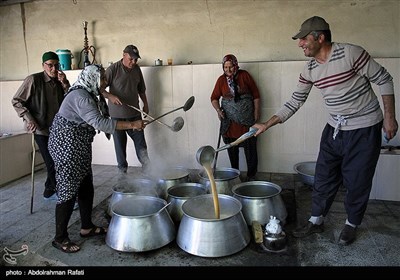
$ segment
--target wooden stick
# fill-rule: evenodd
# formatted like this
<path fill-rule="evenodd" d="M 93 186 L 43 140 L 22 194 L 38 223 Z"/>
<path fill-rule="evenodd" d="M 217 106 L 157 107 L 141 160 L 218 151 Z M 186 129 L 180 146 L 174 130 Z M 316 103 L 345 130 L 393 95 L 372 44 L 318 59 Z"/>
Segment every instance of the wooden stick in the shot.
<path fill-rule="evenodd" d="M 35 144 L 34 133 L 32 133 L 32 161 L 31 178 L 31 200 L 30 211 L 31 215 L 33 212 L 33 208 L 34 190 L 34 181 L 35 163 L 35 159 L 36 149 Z"/>

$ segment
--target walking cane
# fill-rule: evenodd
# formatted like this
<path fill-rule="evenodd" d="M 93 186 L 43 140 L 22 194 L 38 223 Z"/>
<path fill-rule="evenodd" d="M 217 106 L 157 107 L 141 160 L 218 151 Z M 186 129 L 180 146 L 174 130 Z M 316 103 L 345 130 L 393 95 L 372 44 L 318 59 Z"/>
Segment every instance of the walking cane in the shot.
<path fill-rule="evenodd" d="M 33 212 L 33 208 L 34 190 L 34 181 L 35 163 L 35 158 L 36 150 L 34 137 L 34 133 L 32 133 L 32 161 L 31 178 L 31 200 L 30 211 L 31 215 Z"/>

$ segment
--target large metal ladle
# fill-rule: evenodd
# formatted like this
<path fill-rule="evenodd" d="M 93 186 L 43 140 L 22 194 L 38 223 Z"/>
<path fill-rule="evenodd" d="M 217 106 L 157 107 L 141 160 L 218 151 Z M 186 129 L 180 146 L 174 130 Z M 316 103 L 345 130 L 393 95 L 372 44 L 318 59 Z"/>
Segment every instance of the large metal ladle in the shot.
<path fill-rule="evenodd" d="M 227 144 L 220 148 L 216 150 L 211 146 L 203 146 L 199 148 L 196 154 L 196 161 L 204 167 L 206 171 L 210 181 L 213 198 L 214 205 L 216 218 L 219 219 L 220 215 L 218 196 L 216 188 L 215 181 L 213 174 L 212 166 L 214 159 L 215 161 L 215 156 L 218 152 L 231 147 L 239 144 L 249 138 L 254 136 L 257 130 L 257 129 L 251 127 L 248 132 L 241 135 L 238 139 L 231 143 Z"/>
<path fill-rule="evenodd" d="M 182 117 L 178 117 L 173 120 L 173 124 L 171 126 L 154 118 L 148 114 L 141 110 L 131 105 L 127 104 L 125 104 L 125 105 L 138 111 L 142 113 L 146 116 L 152 119 L 152 121 L 146 122 L 146 126 L 147 125 L 152 122 L 155 121 L 166 126 L 175 132 L 180 131 L 184 125 L 184 120 Z"/>
<path fill-rule="evenodd" d="M 193 96 L 191 96 L 185 103 L 184 105 L 178 108 L 172 110 L 156 118 L 155 118 L 151 121 L 146 124 L 149 124 L 169 114 L 178 110 L 183 109 L 185 112 L 189 110 L 193 105 L 195 101 L 195 97 Z"/>
<path fill-rule="evenodd" d="M 206 165 L 210 165 L 213 163 L 216 152 L 216 150 L 211 146 L 203 146 L 199 148 L 196 154 L 196 159 L 199 164 L 203 166 Z"/>
<path fill-rule="evenodd" d="M 199 164 L 203 165 L 208 164 L 212 164 L 214 160 L 216 153 L 229 148 L 237 145 L 251 137 L 253 137 L 257 130 L 258 129 L 250 127 L 249 131 L 240 136 L 238 139 L 231 143 L 225 145 L 221 147 L 216 150 L 211 146 L 203 146 L 199 148 L 196 154 L 196 158 Z"/>

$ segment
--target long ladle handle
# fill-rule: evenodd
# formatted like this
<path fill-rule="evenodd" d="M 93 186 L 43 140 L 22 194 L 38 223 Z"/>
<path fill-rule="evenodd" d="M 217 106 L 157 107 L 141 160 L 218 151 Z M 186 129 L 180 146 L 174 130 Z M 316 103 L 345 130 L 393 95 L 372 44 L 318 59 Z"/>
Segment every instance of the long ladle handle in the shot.
<path fill-rule="evenodd" d="M 150 122 L 146 123 L 149 124 L 155 121 L 159 121 L 157 120 L 167 115 L 183 108 L 183 106 L 178 108 L 177 108 L 162 115 L 156 118 L 153 118 Z"/>
<path fill-rule="evenodd" d="M 222 147 L 217 149 L 216 152 L 218 152 L 231 147 L 239 144 L 252 137 L 253 137 L 257 130 L 253 128 L 250 128 L 249 132 L 245 133 L 242 135 L 237 139 L 233 142 L 227 144 Z"/>
<path fill-rule="evenodd" d="M 127 104 L 124 104 L 127 106 L 134 109 L 139 112 L 143 113 L 146 116 L 144 117 L 148 117 L 152 119 L 152 121 L 147 122 L 146 125 L 147 125 L 155 121 L 166 126 L 172 130 L 172 129 L 173 128 L 168 125 L 154 118 L 145 112 L 131 105 Z"/>
<path fill-rule="evenodd" d="M 172 202 L 173 201 L 170 202 L 165 205 L 159 210 L 158 209 L 157 213 L 163 212 L 162 211 L 169 206 Z"/>
<path fill-rule="evenodd" d="M 131 105 L 127 104 L 124 104 L 127 106 L 133 109 L 134 109 L 139 112 L 144 114 L 146 118 L 147 117 L 148 117 L 152 119 L 152 120 L 156 119 L 154 118 L 145 112 Z"/>
<path fill-rule="evenodd" d="M 185 103 L 184 105 L 178 108 L 172 110 L 156 118 L 148 123 L 148 124 L 161 118 L 169 114 L 178 110 L 182 109 L 186 112 L 188 110 L 193 106 L 195 99 L 194 95 L 193 97 L 192 95 Z"/>

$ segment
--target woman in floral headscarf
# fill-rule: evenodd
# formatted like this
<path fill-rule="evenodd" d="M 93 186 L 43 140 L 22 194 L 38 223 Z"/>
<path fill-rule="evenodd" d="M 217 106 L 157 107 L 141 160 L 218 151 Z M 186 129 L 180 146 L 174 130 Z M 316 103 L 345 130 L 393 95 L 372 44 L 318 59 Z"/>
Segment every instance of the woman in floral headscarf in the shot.
<path fill-rule="evenodd" d="M 221 122 L 220 134 L 226 144 L 233 142 L 239 138 L 243 134 L 249 131 L 249 128 L 260 118 L 260 97 L 258 89 L 251 75 L 245 70 L 239 69 L 238 61 L 234 55 L 228 54 L 223 58 L 222 65 L 224 73 L 217 80 L 211 96 L 211 102 L 216 111 Z M 257 144 L 255 137 L 251 137 L 237 146 L 234 146 L 228 149 L 228 153 L 232 168 L 239 169 L 239 147 L 243 147 L 245 153 L 247 165 L 247 181 L 255 180 L 255 176 L 257 172 L 258 165 Z"/>
<path fill-rule="evenodd" d="M 105 84 L 104 69 L 98 65 L 89 65 L 83 69 L 77 80 L 68 91 L 60 108 L 54 119 L 50 129 L 49 144 L 49 151 L 55 164 L 56 174 L 56 187 L 58 199 L 55 212 L 56 220 L 56 235 L 51 245 L 64 252 L 71 253 L 79 251 L 80 247 L 69 239 L 67 228 L 77 196 L 81 219 L 81 228 L 80 233 L 81 237 L 87 237 L 105 234 L 108 229 L 93 225 L 91 218 L 94 192 L 91 163 L 92 159 L 92 143 L 97 130 L 103 131 L 108 135 L 112 133 L 117 129 L 144 129 L 144 123 L 140 120 L 131 122 L 111 120 L 108 115 L 108 108 L 104 98 L 100 93 Z"/>

